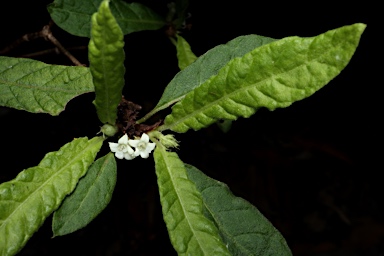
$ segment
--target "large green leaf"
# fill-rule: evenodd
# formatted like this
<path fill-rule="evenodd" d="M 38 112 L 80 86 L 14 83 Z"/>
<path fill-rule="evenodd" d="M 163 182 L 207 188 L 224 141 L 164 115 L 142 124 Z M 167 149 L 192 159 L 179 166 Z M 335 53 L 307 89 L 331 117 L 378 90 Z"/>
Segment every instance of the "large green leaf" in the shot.
<path fill-rule="evenodd" d="M 91 16 L 95 13 L 102 0 L 56 0 L 48 6 L 48 10 L 53 20 L 59 27 L 72 34 L 77 36 L 90 37 L 91 23 Z M 165 25 L 164 19 L 149 8 L 139 3 L 129 3 L 119 0 L 115 0 L 111 2 L 111 9 L 113 14 L 121 28 L 124 34 L 145 30 L 156 30 Z"/>
<path fill-rule="evenodd" d="M 294 102 L 308 97 L 321 88 L 341 72 L 343 68 L 347 65 L 356 49 L 361 35 L 366 26 L 361 23 L 332 30 L 318 36 L 310 38 L 289 37 L 257 48 L 240 58 L 233 59 L 215 76 L 210 78 L 203 84 L 185 96 L 185 98 L 173 106 L 171 114 L 166 117 L 164 124 L 159 130 L 171 129 L 176 132 L 185 132 L 190 129 L 198 130 L 215 122 L 219 119 L 235 120 L 239 117 L 249 117 L 262 107 L 266 107 L 270 110 L 289 106 Z"/>
<path fill-rule="evenodd" d="M 275 40 L 275 39 L 265 37 L 256 35 L 239 36 L 226 44 L 217 46 L 207 52 L 191 64 L 177 74 L 166 87 L 162 96 L 154 109 L 143 118 L 138 121 L 138 123 L 143 122 L 155 113 L 166 108 L 185 97 L 185 95 L 203 83 L 212 76 L 217 74 L 219 70 L 227 64 L 230 60 L 241 56 L 262 45 L 267 44 Z"/>
<path fill-rule="evenodd" d="M 83 138 L 76 139 L 62 147 L 59 151 L 48 153 L 39 164 L 38 166 L 29 168 L 23 171 L 13 180 L 0 184 L 0 256 L 13 255 L 17 253 L 51 213 L 58 208 L 65 196 L 73 191 L 79 179 L 84 175 L 94 159 L 102 144 L 103 139 L 100 137 L 96 137 L 90 140 Z"/>
<path fill-rule="evenodd" d="M 73 193 L 67 197 L 65 199 L 59 209 L 54 213 L 52 227 L 54 236 L 62 236 L 73 232 L 86 226 L 100 213 L 101 213 L 111 200 L 113 191 L 116 183 L 117 169 L 115 158 L 113 153 L 110 152 L 105 156 L 95 161 L 91 166 L 84 177 L 80 180 Z"/>
<path fill-rule="evenodd" d="M 117 107 L 121 100 L 122 96 L 122 90 L 124 86 L 124 76 L 125 72 L 124 61 L 125 55 L 123 47 L 124 47 L 123 35 L 121 30 L 109 8 L 109 0 L 104 0 L 100 6 L 99 11 L 92 16 L 92 20 L 91 39 L 89 43 L 89 54 L 90 68 L 93 78 L 93 82 L 95 87 L 96 97 L 94 103 L 99 118 L 102 123 L 108 123 L 114 126 L 117 116 Z"/>
<path fill-rule="evenodd" d="M 281 256 L 286 255 L 292 255 L 292 254 L 286 242 L 282 236 L 264 216 L 251 204 L 247 201 L 239 197 L 234 196 L 225 184 L 210 178 L 193 166 L 189 165 L 185 165 L 189 178 L 195 183 L 198 190 L 202 195 L 208 217 L 214 221 L 220 232 L 230 252 L 234 255 L 277 255 Z"/>
<path fill-rule="evenodd" d="M 36 60 L 21 58 L 15 58 L 0 56 L 0 106 L 5 106 L 34 113 L 48 113 L 52 115 L 57 115 L 64 110 L 65 106 L 72 98 L 85 93 L 94 91 L 91 75 L 88 68 L 84 67 L 72 66 L 50 65 Z"/>
<path fill-rule="evenodd" d="M 204 217 L 202 199 L 194 184 L 189 180 L 183 163 L 175 152 L 167 152 L 161 144 L 158 144 L 154 153 L 155 164 L 162 207 L 163 215 L 169 234 L 171 242 L 175 249 L 179 255 L 192 255 L 196 256 L 203 255 L 230 255 L 226 247 L 222 242 L 218 234 L 218 231 L 214 224 Z"/>
<path fill-rule="evenodd" d="M 192 52 L 191 48 L 187 41 L 182 37 L 180 35 L 176 35 L 177 39 L 176 47 L 177 51 L 178 64 L 181 71 L 182 70 L 184 69 L 192 63 L 197 59 L 196 55 Z"/>

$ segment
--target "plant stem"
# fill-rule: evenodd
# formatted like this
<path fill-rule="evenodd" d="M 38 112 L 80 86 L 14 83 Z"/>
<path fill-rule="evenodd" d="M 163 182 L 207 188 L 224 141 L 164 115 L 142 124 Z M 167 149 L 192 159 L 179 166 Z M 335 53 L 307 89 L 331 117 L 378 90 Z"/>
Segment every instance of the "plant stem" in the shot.
<path fill-rule="evenodd" d="M 41 31 L 37 32 L 29 33 L 24 35 L 20 38 L 15 41 L 8 46 L 1 50 L 0 51 L 0 55 L 4 55 L 4 54 L 9 52 L 20 45 L 25 42 L 31 41 L 38 38 L 44 38 L 44 39 L 49 41 L 56 46 L 57 49 L 71 60 L 74 65 L 79 66 L 85 66 L 85 65 L 79 62 L 69 51 L 64 48 L 61 44 L 53 35 L 51 30 L 51 26 L 54 24 L 53 21 L 50 21 L 49 24 L 44 26 Z"/>

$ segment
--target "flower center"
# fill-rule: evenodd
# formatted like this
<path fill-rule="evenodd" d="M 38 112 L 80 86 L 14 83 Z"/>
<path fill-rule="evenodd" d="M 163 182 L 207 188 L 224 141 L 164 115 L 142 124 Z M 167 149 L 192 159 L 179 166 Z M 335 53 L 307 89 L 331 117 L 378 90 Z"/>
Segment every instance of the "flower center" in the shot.
<path fill-rule="evenodd" d="M 140 151 L 144 151 L 145 150 L 147 145 L 146 144 L 148 143 L 144 142 L 139 142 L 137 145 L 137 147 Z"/>
<path fill-rule="evenodd" d="M 125 150 L 127 146 L 124 144 L 119 144 L 118 147 L 119 152 L 120 151 L 124 151 Z"/>

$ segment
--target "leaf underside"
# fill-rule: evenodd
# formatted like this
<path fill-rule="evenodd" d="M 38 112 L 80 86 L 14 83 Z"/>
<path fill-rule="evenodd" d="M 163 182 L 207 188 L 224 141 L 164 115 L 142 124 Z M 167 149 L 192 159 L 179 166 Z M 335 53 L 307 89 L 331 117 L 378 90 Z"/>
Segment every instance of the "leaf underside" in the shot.
<path fill-rule="evenodd" d="M 76 0 L 56 0 L 48 6 L 48 10 L 52 18 L 57 25 L 69 33 L 77 36 L 90 37 L 91 25 L 91 17 L 98 9 L 102 0 L 84 0 L 80 1 Z M 159 29 L 165 25 L 164 19 L 149 8 L 139 3 L 128 3 L 119 0 L 115 0 L 110 3 L 112 12 L 125 35 L 134 32 L 145 30 L 155 30 Z"/>
<path fill-rule="evenodd" d="M 193 166 L 186 164 L 185 166 L 189 178 L 195 183 L 198 190 L 202 195 L 208 218 L 213 220 L 218 228 L 223 239 L 232 255 L 277 255 L 281 256 L 286 255 L 293 255 L 283 237 L 263 215 L 251 204 L 242 198 L 234 196 L 225 184 L 210 178 Z"/>
<path fill-rule="evenodd" d="M 19 251 L 38 228 L 42 225 L 44 221 L 52 212 L 58 208 L 65 196 L 72 192 L 78 181 L 86 172 L 88 168 L 94 160 L 102 144 L 103 139 L 100 137 L 96 137 L 90 140 L 83 138 L 76 139 L 60 148 L 60 151 L 48 153 L 39 164 L 38 166 L 29 168 L 19 173 L 15 179 L 1 184 L 0 189 L 0 255 L 13 255 Z"/>
<path fill-rule="evenodd" d="M 38 61 L 30 59 L 6 57 L 0 55 L 0 106 L 4 106 L 35 113 L 47 113 L 55 116 L 64 110 L 67 103 L 73 98 L 82 94 L 94 91 L 91 75 L 88 68 L 84 67 L 71 66 L 51 65 Z"/>
<path fill-rule="evenodd" d="M 108 123 L 114 126 L 117 116 L 117 107 L 121 100 L 122 96 L 122 92 L 124 85 L 124 77 L 125 71 L 124 62 L 125 54 L 123 48 L 124 46 L 123 35 L 121 30 L 109 8 L 109 1 L 104 0 L 101 4 L 98 12 L 92 16 L 92 35 L 89 44 L 89 54 L 90 68 L 92 75 L 95 88 L 96 97 L 94 103 L 99 118 L 102 123 Z"/>
<path fill-rule="evenodd" d="M 365 28 L 365 24 L 356 24 L 339 28 L 311 38 L 290 37 L 259 47 L 242 57 L 231 60 L 217 75 L 210 78 L 206 82 L 189 93 L 179 102 L 173 106 L 171 114 L 166 117 L 164 124 L 159 130 L 169 129 L 173 131 L 183 133 L 190 129 L 197 130 L 206 127 L 220 119 L 229 120 L 235 120 L 239 117 L 247 118 L 254 114 L 260 107 L 265 107 L 271 110 L 289 106 L 294 102 L 310 96 L 339 74 L 343 68 L 347 65 L 355 51 L 362 33 Z"/>
<path fill-rule="evenodd" d="M 113 191 L 116 183 L 117 173 L 117 168 L 114 154 L 110 152 L 105 156 L 97 160 L 92 164 L 84 177 L 80 180 L 73 193 L 67 197 L 65 199 L 59 209 L 54 212 L 52 226 L 54 236 L 60 236 L 68 234 L 78 230 L 89 224 L 96 216 L 102 212 L 111 200 Z"/>
<path fill-rule="evenodd" d="M 157 145 L 154 154 L 155 164 L 158 181 L 160 196 L 160 200 L 162 205 L 163 217 L 167 227 L 171 242 L 173 246 L 179 255 L 230 255 L 227 249 L 220 239 L 217 229 L 214 224 L 204 217 L 201 195 L 196 189 L 195 185 L 189 180 L 183 163 L 178 157 L 176 153 L 166 151 L 161 145 Z"/>

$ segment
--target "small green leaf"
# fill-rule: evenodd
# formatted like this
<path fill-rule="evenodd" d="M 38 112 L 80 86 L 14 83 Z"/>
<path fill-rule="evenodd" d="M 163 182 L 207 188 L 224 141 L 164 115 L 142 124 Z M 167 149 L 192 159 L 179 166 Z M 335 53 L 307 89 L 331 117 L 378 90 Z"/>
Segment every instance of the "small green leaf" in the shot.
<path fill-rule="evenodd" d="M 209 214 L 209 218 L 213 220 L 218 228 L 230 252 L 234 255 L 277 255 L 281 256 L 286 255 L 292 255 L 292 254 L 286 242 L 282 236 L 264 216 L 251 204 L 242 198 L 234 196 L 225 184 L 210 178 L 193 166 L 185 164 L 189 179 L 195 183 L 197 188 L 202 195 L 207 214 Z"/>
<path fill-rule="evenodd" d="M 178 63 L 180 70 L 183 70 L 197 59 L 196 55 L 193 53 L 188 43 L 184 38 L 179 35 L 176 35 L 177 39 L 176 50 L 177 48 L 177 53 Z"/>
<path fill-rule="evenodd" d="M 104 140 L 100 137 L 96 137 L 90 140 L 83 138 L 76 139 L 62 147 L 59 151 L 48 153 L 39 164 L 38 166 L 29 168 L 19 173 L 15 179 L 1 184 L 0 189 L 0 255 L 14 255 L 25 245 L 28 240 L 38 229 L 52 212 L 58 208 L 65 196 L 72 192 L 79 180 L 86 172 L 88 168 L 94 160 Z"/>
<path fill-rule="evenodd" d="M 166 151 L 162 145 L 158 143 L 154 153 L 155 164 L 162 207 L 163 215 L 168 231 L 172 245 L 179 255 L 192 255 L 196 256 L 203 255 L 230 255 L 227 249 L 221 240 L 217 229 L 214 224 L 204 217 L 202 199 L 194 184 L 189 180 L 183 163 L 179 158 L 176 153 Z"/>
<path fill-rule="evenodd" d="M 100 132 L 102 132 L 104 137 L 105 136 L 111 137 L 115 135 L 118 131 L 118 130 L 117 126 L 112 125 L 108 124 L 104 124 L 101 128 Z"/>
<path fill-rule="evenodd" d="M 89 54 L 90 68 L 93 78 L 93 82 L 95 87 L 96 97 L 94 103 L 99 118 L 102 123 L 108 123 L 114 126 L 117 116 L 117 107 L 121 100 L 122 96 L 122 92 L 124 85 L 124 76 L 125 72 L 124 61 L 125 55 L 123 47 L 124 47 L 123 35 L 121 30 L 109 8 L 109 0 L 104 0 L 101 4 L 98 12 L 92 16 L 92 22 L 91 39 L 89 43 Z"/>
<path fill-rule="evenodd" d="M 198 130 L 215 122 L 219 119 L 235 120 L 239 117 L 247 118 L 254 114 L 259 108 L 264 107 L 272 110 L 289 106 L 294 102 L 310 96 L 339 74 L 343 68 L 347 65 L 356 49 L 361 35 L 366 26 L 361 23 L 332 30 L 318 36 L 310 38 L 289 37 L 257 48 L 244 56 L 232 60 L 214 76 L 185 96 L 185 98 L 173 106 L 171 114 L 167 116 L 163 126 L 159 127 L 159 131 L 170 129 L 176 132 L 185 132 L 191 129 Z"/>
<path fill-rule="evenodd" d="M 48 6 L 48 10 L 53 20 L 59 27 L 72 34 L 77 36 L 90 37 L 91 23 L 91 16 L 95 13 L 102 0 L 56 0 Z M 125 35 L 134 32 L 145 30 L 155 30 L 159 29 L 165 25 L 164 19 L 149 8 L 139 3 L 128 3 L 118 0 L 111 1 L 111 10 L 122 30 Z"/>
<path fill-rule="evenodd" d="M 101 213 L 111 200 L 113 191 L 116 183 L 117 169 L 114 155 L 110 151 L 110 153 L 94 162 L 89 169 L 87 173 L 79 182 L 76 188 L 72 194 L 66 197 L 59 209 L 53 215 L 52 229 L 55 236 L 60 236 L 68 234 L 78 230 L 86 226 L 100 213 Z"/>
<path fill-rule="evenodd" d="M 239 36 L 226 44 L 217 46 L 207 52 L 186 68 L 178 73 L 166 87 L 162 96 L 154 109 L 143 118 L 138 121 L 138 123 L 143 122 L 155 113 L 166 108 L 185 97 L 185 95 L 203 83 L 212 76 L 217 74 L 219 70 L 227 64 L 232 58 L 240 57 L 254 49 L 262 45 L 267 44 L 275 40 L 275 39 L 255 35 Z"/>
<path fill-rule="evenodd" d="M 64 110 L 67 103 L 73 98 L 82 94 L 94 91 L 91 75 L 88 68 L 84 67 L 72 66 L 50 65 L 36 60 L 21 58 L 15 58 L 0 56 L 0 106 L 5 106 L 34 113 L 47 113 L 55 116 Z"/>

